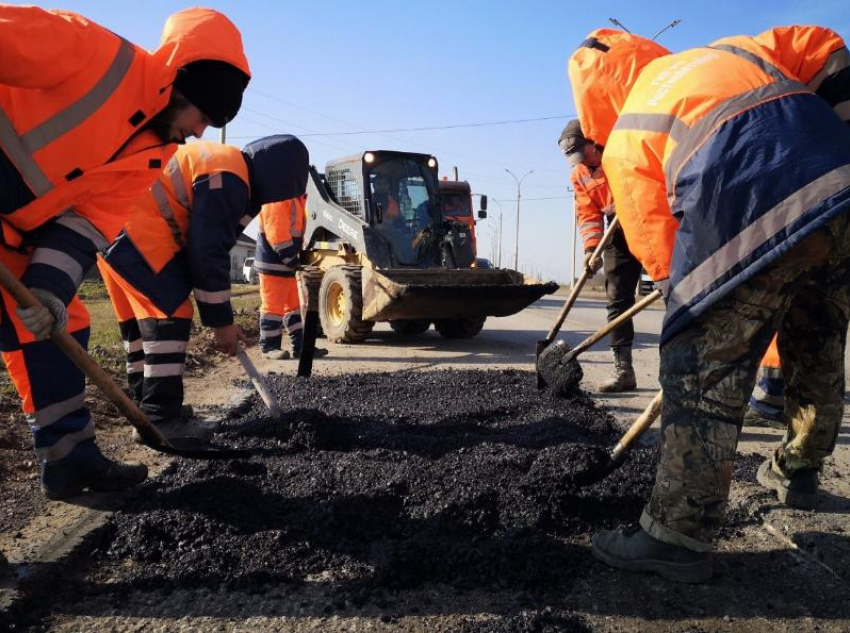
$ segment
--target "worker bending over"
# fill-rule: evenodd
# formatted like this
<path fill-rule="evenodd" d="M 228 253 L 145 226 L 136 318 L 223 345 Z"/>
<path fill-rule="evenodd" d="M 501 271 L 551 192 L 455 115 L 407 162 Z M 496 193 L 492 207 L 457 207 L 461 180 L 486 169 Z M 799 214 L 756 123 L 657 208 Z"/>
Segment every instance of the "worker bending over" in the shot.
<path fill-rule="evenodd" d="M 31 7 L 0 5 L 0 223 L 2 230 L 1 262 L 30 289 L 43 305 L 22 309 L 5 290 L 0 308 L 0 345 L 9 374 L 20 396 L 32 431 L 43 491 L 50 499 L 63 499 L 86 490 L 120 490 L 144 481 L 147 471 L 143 465 L 118 463 L 103 456 L 97 445 L 89 411 L 84 404 L 85 376 L 48 337 L 65 328 L 85 348 L 89 337 L 89 315 L 75 292 L 99 251 L 115 238 L 131 212 L 131 203 L 151 186 L 178 146 L 189 136 L 200 136 L 208 125 L 222 126 L 236 115 L 250 74 L 238 30 L 224 15 L 207 9 L 191 9 L 171 15 L 165 26 L 159 48 L 151 53 L 77 14 Z"/>
<path fill-rule="evenodd" d="M 583 135 L 579 120 L 571 120 L 563 130 L 558 144 L 573 169 L 570 177 L 574 192 L 577 219 L 584 246 L 584 265 L 589 278 L 603 266 L 603 260 L 598 258 L 591 263 L 591 256 L 603 237 L 605 221 L 611 222 L 615 216 L 615 205 L 602 164 L 603 147 Z M 641 272 L 641 265 L 630 251 L 623 231 L 620 227 L 614 234 L 608 245 L 604 249 L 604 271 L 608 322 L 617 318 L 635 304 L 635 295 Z M 632 358 L 634 331 L 634 322 L 630 319 L 611 332 L 610 343 L 614 358 L 613 376 L 597 387 L 603 393 L 631 391 L 637 387 Z"/>
<path fill-rule="evenodd" d="M 182 378 L 193 315 L 190 294 L 194 294 L 202 324 L 213 329 L 217 349 L 233 356 L 247 337 L 235 322 L 230 299 L 230 252 L 242 232 L 264 204 L 304 195 L 309 160 L 306 147 L 296 138 L 285 134 L 252 141 L 241 152 L 237 147 L 202 141 L 180 147 L 142 201 L 121 234 L 98 263 L 116 313 L 127 355 L 127 375 L 132 397 L 167 440 L 190 437 L 208 440 L 211 430 L 181 415 L 184 393 Z"/>
<path fill-rule="evenodd" d="M 260 213 L 255 266 L 259 276 L 261 298 L 260 321 L 260 348 L 266 357 L 277 360 L 300 357 L 303 341 L 302 319 L 296 274 L 301 249 L 306 218 L 305 213 L 306 194 L 296 198 L 264 205 Z M 282 349 L 282 335 L 284 329 L 290 340 L 291 350 Z M 327 356 L 327 349 L 314 348 L 314 356 Z"/>
<path fill-rule="evenodd" d="M 584 133 L 606 147 L 603 162 L 629 246 L 665 294 L 667 306 L 660 342 L 660 380 L 663 390 L 660 454 L 654 490 L 635 533 L 603 532 L 593 538 L 593 553 L 607 564 L 629 570 L 653 571 L 673 580 L 700 583 L 712 575 L 711 542 L 723 519 L 733 472 L 738 437 L 759 364 L 776 332 L 784 370 L 786 436 L 771 458 L 761 465 L 756 478 L 790 507 L 815 508 L 821 464 L 834 449 L 844 407 L 844 354 L 850 311 L 850 215 L 850 56 L 842 39 L 827 28 L 792 26 L 772 29 L 754 37 L 732 37 L 674 55 L 648 39 L 609 29 L 594 30 L 569 60 L 569 72 Z"/>

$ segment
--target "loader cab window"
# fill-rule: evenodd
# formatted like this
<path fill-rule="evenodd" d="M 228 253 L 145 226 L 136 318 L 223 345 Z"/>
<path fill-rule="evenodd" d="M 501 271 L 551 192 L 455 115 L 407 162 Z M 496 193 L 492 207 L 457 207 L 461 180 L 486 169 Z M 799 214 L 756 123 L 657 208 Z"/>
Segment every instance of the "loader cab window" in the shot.
<path fill-rule="evenodd" d="M 452 193 L 442 193 L 442 200 L 443 216 L 449 218 L 468 218 L 472 216 L 472 211 L 470 205 L 470 199 L 468 195 Z"/>
<path fill-rule="evenodd" d="M 439 227 L 439 209 L 436 196 L 437 183 L 433 173 L 424 165 L 412 159 L 389 159 L 380 163 L 369 172 L 368 179 L 372 210 L 371 223 L 390 244 L 393 254 L 400 266 L 420 266 L 428 248 L 428 232 Z"/>

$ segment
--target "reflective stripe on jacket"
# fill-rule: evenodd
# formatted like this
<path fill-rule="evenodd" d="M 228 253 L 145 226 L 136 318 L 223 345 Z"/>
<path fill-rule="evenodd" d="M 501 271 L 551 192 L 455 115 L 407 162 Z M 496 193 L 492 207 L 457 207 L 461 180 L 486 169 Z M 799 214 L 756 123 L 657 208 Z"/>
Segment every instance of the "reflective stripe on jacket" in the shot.
<path fill-rule="evenodd" d="M 287 200 L 263 205 L 259 217 L 259 228 L 255 266 L 258 272 L 278 276 L 292 276 L 298 265 L 298 256 L 302 246 L 306 218 L 305 213 L 306 195 Z"/>
<path fill-rule="evenodd" d="M 808 85 L 815 68 L 824 68 L 832 54 L 844 44 L 833 32 L 817 27 L 794 27 L 798 31 L 820 31 L 820 37 L 775 39 L 786 46 L 831 40 L 831 44 L 778 53 L 760 46 L 754 38 L 739 37 L 722 40 L 713 45 L 647 61 L 629 93 L 607 143 L 602 161 L 617 204 L 617 211 L 632 250 L 656 282 L 669 280 L 668 307 L 662 334 L 662 344 L 743 281 L 750 278 L 839 213 L 850 211 L 850 130 L 830 109 L 830 105 L 816 96 Z M 587 91 L 575 97 L 590 104 L 601 97 L 586 79 Z M 780 60 L 804 58 L 797 66 L 807 72 L 795 77 Z"/>
<path fill-rule="evenodd" d="M 570 176 L 574 191 L 579 232 L 582 238 L 585 251 L 591 251 L 599 244 L 604 232 L 604 220 L 606 216 L 613 217 L 615 212 L 614 201 L 603 168 L 599 166 L 591 172 L 589 168 L 583 164 L 579 164 L 573 170 Z"/>

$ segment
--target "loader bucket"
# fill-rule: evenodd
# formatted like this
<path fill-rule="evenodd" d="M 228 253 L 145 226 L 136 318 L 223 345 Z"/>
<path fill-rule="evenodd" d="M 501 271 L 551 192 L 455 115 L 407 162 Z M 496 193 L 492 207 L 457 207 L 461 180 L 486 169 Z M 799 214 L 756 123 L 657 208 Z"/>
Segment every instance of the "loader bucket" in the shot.
<path fill-rule="evenodd" d="M 519 312 L 545 295 L 555 292 L 559 286 L 555 282 L 541 283 L 515 271 L 502 269 L 388 269 L 376 270 L 363 267 L 363 320 L 382 321 L 398 319 L 456 319 L 495 316 L 508 316 Z"/>

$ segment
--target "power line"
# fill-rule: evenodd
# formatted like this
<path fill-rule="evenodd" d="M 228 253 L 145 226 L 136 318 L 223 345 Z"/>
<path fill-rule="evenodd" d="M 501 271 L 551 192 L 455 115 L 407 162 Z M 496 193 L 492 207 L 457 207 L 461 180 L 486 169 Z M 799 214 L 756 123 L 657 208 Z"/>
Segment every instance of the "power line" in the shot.
<path fill-rule="evenodd" d="M 428 126 L 412 128 L 401 128 L 377 130 L 348 131 L 328 132 L 306 134 L 303 136 L 337 136 L 371 134 L 379 134 L 444 130 L 451 129 L 483 127 L 543 121 L 570 118 L 570 115 L 555 116 L 482 122 L 478 122 L 437 126 Z"/>

